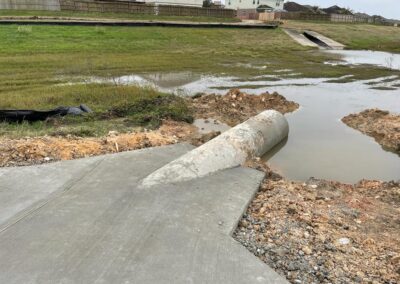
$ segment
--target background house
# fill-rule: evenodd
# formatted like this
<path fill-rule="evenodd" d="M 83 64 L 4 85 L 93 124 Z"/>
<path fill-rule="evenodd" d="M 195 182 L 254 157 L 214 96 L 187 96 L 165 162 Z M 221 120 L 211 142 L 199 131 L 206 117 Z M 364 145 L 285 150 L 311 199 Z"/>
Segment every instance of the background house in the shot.
<path fill-rule="evenodd" d="M 257 10 L 257 8 L 259 8 L 265 11 L 283 10 L 284 0 L 225 0 L 225 8 L 231 9 L 242 10 Z"/>
<path fill-rule="evenodd" d="M 203 5 L 203 0 L 143 0 L 142 1 L 149 4 L 162 5 L 172 5 L 181 6 L 198 7 L 202 7 Z M 138 0 L 139 3 L 140 0 Z"/>

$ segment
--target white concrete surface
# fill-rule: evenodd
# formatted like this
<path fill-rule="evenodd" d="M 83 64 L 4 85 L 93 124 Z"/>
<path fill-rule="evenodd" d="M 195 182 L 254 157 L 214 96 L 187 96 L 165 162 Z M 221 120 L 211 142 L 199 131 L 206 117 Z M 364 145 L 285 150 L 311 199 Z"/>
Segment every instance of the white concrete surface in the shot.
<path fill-rule="evenodd" d="M 295 30 L 291 29 L 283 29 L 285 33 L 291 37 L 292 39 L 298 43 L 303 46 L 314 47 L 318 48 L 319 47 L 318 45 L 307 38 L 301 33 Z"/>
<path fill-rule="evenodd" d="M 316 38 L 330 47 L 330 48 L 335 49 L 342 50 L 346 46 L 338 42 L 319 33 L 312 31 L 308 30 L 304 32 Z"/>
<path fill-rule="evenodd" d="M 286 118 L 279 112 L 272 110 L 268 110 L 263 112 L 256 116 L 251 118 L 245 122 L 234 127 L 217 137 L 156 171 L 144 179 L 142 185 L 148 187 L 158 184 L 164 184 L 185 181 L 205 176 L 218 171 L 239 166 L 243 164 L 249 157 L 258 157 L 263 155 L 288 136 L 289 128 Z"/>
<path fill-rule="evenodd" d="M 29 204 L 23 203 L 25 207 L 23 216 L 14 211 L 16 218 L 10 217 L 10 210 L 0 212 L 0 217 L 9 221 L 0 225 L 0 283 L 15 284 L 27 283 L 36 284 L 64 283 L 68 284 L 113 283 L 125 283 L 156 284 L 162 283 L 181 284 L 191 283 L 240 284 L 265 283 L 288 284 L 285 280 L 232 238 L 231 234 L 263 178 L 264 174 L 253 169 L 238 168 L 222 171 L 206 177 L 178 184 L 161 185 L 145 189 L 137 188 L 138 182 L 153 171 L 191 149 L 189 145 L 174 145 L 93 158 L 33 167 L 3 169 L 0 179 L 0 202 L 7 195 L 10 202 L 18 206 L 19 197 L 35 199 L 35 192 L 41 195 L 40 200 Z M 47 193 L 57 191 L 56 195 Z"/>

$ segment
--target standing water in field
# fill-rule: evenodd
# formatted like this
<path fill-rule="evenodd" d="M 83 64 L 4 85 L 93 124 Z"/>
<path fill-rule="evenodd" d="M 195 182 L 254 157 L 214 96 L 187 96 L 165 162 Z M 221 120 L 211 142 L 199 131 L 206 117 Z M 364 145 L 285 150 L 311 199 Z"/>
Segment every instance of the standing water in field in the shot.
<path fill-rule="evenodd" d="M 306 180 L 310 177 L 315 177 L 352 183 L 363 179 L 396 180 L 400 179 L 400 157 L 393 153 L 385 151 L 374 139 L 346 126 L 341 120 L 344 116 L 370 108 L 378 108 L 400 114 L 400 91 L 390 91 L 371 89 L 371 84 L 376 84 L 385 79 L 353 82 L 344 84 L 338 83 L 329 83 L 329 79 L 287 79 L 275 81 L 268 80 L 264 81 L 262 76 L 249 81 L 231 77 L 214 77 L 204 76 L 199 79 L 181 86 L 166 88 L 159 86 L 160 90 L 190 95 L 200 92 L 225 94 L 230 88 L 239 88 L 243 91 L 252 94 L 257 94 L 276 91 L 287 98 L 300 104 L 300 109 L 293 113 L 286 115 L 290 125 L 290 137 L 265 157 L 273 168 L 288 178 L 294 180 Z"/>
<path fill-rule="evenodd" d="M 340 64 L 357 65 L 366 64 L 379 66 L 394 70 L 400 70 L 400 54 L 391 53 L 385 52 L 361 50 L 327 50 L 326 53 L 335 54 L 340 55 L 343 62 L 327 62 L 327 64 Z"/>
<path fill-rule="evenodd" d="M 393 153 L 385 151 L 374 139 L 355 130 L 345 125 L 341 120 L 344 116 L 371 108 L 377 108 L 395 113 L 400 113 L 400 78 L 396 76 L 365 81 L 358 81 L 347 83 L 336 83 L 331 79 L 319 78 L 315 79 L 279 79 L 280 72 L 275 76 L 267 75 L 246 79 L 231 77 L 202 76 L 185 72 L 166 75 L 160 74 L 145 74 L 141 76 L 126 76 L 118 78 L 119 83 L 148 85 L 157 88 L 162 91 L 185 95 L 193 95 L 199 92 L 225 94 L 230 88 L 238 88 L 250 94 L 257 94 L 276 91 L 287 98 L 300 104 L 300 109 L 293 113 L 286 115 L 290 125 L 289 138 L 278 146 L 265 157 L 273 168 L 291 180 L 306 180 L 313 177 L 354 183 L 362 179 L 395 180 L 400 180 L 400 157 Z M 393 69 L 400 69 L 400 55 L 382 52 L 334 50 L 329 52 L 341 55 L 346 64 L 371 64 Z M 344 64 L 340 61 L 331 64 Z"/>

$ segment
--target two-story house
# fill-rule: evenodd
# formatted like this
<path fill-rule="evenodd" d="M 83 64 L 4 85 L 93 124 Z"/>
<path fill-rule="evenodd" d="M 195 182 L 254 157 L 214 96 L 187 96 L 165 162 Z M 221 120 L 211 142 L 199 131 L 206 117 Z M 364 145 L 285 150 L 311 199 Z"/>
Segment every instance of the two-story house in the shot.
<path fill-rule="evenodd" d="M 259 8 L 265 11 L 283 10 L 284 2 L 284 0 L 225 0 L 225 8 L 239 10 L 250 10 L 254 9 L 255 10 Z"/>

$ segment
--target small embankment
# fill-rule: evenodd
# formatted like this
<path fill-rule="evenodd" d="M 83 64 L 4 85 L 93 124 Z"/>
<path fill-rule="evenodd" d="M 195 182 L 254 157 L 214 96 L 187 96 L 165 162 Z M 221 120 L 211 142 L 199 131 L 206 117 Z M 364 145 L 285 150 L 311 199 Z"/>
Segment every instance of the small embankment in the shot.
<path fill-rule="evenodd" d="M 173 144 L 178 142 L 187 140 L 196 132 L 196 128 L 188 123 L 171 121 L 164 121 L 161 127 L 157 130 L 125 133 L 119 133 L 111 130 L 107 136 L 99 137 L 78 137 L 74 136 L 58 137 L 47 136 L 37 137 L 29 137 L 18 139 L 12 139 L 4 138 L 0 139 L 0 167 L 15 166 L 24 166 L 62 160 L 69 160 L 111 153 L 114 153 L 152 147 Z"/>
<path fill-rule="evenodd" d="M 272 93 L 267 92 L 256 96 L 242 92 L 238 89 L 233 89 L 223 96 L 212 94 L 206 95 L 208 94 L 194 96 L 190 103 L 192 107 L 195 117 L 204 119 L 213 118 L 232 126 L 234 126 L 267 109 L 272 109 L 284 114 L 297 110 L 300 106 L 295 102 L 286 100 L 284 96 L 280 95 L 276 92 Z"/>
<path fill-rule="evenodd" d="M 234 237 L 258 257 L 286 278 L 292 283 L 398 283 L 400 262 L 399 233 L 400 227 L 398 212 L 400 205 L 400 184 L 393 182 L 368 181 L 364 180 L 354 185 L 315 179 L 311 179 L 304 183 L 287 181 L 270 171 L 266 165 L 258 163 L 252 164 L 256 168 L 267 172 L 267 176 L 236 230 Z"/>
<path fill-rule="evenodd" d="M 166 111 L 151 112 L 147 104 L 142 104 L 128 107 L 112 109 L 120 116 L 124 115 L 129 122 L 130 118 L 127 113 L 137 113 L 141 110 L 141 123 L 145 120 L 152 120 L 153 116 L 157 116 L 157 123 L 150 123 L 156 125 L 161 121 L 161 126 L 154 130 L 146 130 L 142 127 L 123 128 L 123 132 L 110 128 L 109 134 L 96 137 L 82 137 L 70 134 L 62 135 L 35 135 L 35 125 L 24 125 L 24 127 L 31 127 L 29 137 L 25 137 L 16 139 L 4 137 L 0 138 L 0 167 L 13 166 L 22 166 L 46 163 L 54 161 L 75 159 L 99 155 L 172 144 L 182 142 L 188 142 L 194 145 L 198 146 L 221 134 L 218 130 L 207 133 L 201 133 L 197 127 L 190 123 L 186 122 L 189 115 L 197 119 L 204 119 L 212 121 L 218 120 L 227 124 L 234 126 L 267 109 L 273 109 L 283 113 L 292 112 L 300 106 L 296 103 L 288 100 L 276 93 L 271 94 L 267 93 L 257 96 L 243 93 L 238 90 L 232 90 L 225 95 L 201 95 L 190 98 L 179 100 L 179 104 L 185 104 L 191 110 L 186 112 L 186 107 L 175 108 L 176 101 L 171 97 L 162 102 L 158 101 L 158 106 L 166 110 L 174 109 L 174 112 Z M 57 118 L 53 118 L 51 125 L 60 123 Z M 180 118 L 184 114 L 185 119 Z M 86 124 L 84 119 L 82 125 Z"/>
<path fill-rule="evenodd" d="M 391 114 L 387 111 L 376 109 L 369 109 L 357 114 L 351 114 L 343 118 L 342 121 L 347 125 L 367 135 L 372 137 L 385 149 L 396 153 L 400 155 L 400 115 Z"/>

